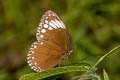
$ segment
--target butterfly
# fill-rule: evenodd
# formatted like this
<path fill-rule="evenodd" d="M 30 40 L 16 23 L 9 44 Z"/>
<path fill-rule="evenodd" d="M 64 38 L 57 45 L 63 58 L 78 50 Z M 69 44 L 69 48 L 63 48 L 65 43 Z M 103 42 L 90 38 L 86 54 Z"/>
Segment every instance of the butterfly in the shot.
<path fill-rule="evenodd" d="M 37 41 L 33 43 L 32 44 L 29 50 L 27 57 L 27 62 L 28 64 L 34 71 L 39 72 L 52 68 L 61 63 L 62 60 L 68 58 L 70 51 L 70 41 L 68 32 L 65 25 L 56 13 L 51 10 L 49 10 L 45 12 L 42 17 L 38 28 L 37 30 L 36 37 Z"/>

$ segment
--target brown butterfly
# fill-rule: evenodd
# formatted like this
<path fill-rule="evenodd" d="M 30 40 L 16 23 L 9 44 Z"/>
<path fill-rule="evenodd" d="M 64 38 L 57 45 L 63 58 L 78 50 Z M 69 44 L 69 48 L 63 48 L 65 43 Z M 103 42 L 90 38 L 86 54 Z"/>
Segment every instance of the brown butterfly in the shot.
<path fill-rule="evenodd" d="M 37 41 L 32 44 L 30 49 L 28 53 L 27 61 L 29 65 L 34 71 L 39 72 L 40 72 L 44 70 L 49 69 L 56 66 L 56 65 L 60 64 L 60 63 L 63 59 L 68 58 L 69 55 L 70 43 L 69 35 L 67 31 L 66 27 L 62 21 L 55 12 L 54 12 L 50 10 L 49 10 L 43 14 L 41 21 L 37 30 L 37 31 L 36 35 Z"/>

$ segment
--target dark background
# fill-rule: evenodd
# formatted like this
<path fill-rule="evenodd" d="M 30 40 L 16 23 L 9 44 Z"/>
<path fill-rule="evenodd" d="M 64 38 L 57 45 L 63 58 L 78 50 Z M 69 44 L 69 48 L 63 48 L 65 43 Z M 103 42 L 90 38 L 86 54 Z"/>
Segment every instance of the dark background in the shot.
<path fill-rule="evenodd" d="M 120 44 L 120 0 L 0 0 L 0 80 L 14 80 L 18 79 L 21 75 L 32 72 L 32 70 L 28 66 L 26 60 L 28 50 L 31 44 L 35 41 L 36 41 L 36 37 L 35 36 L 38 24 L 42 15 L 45 11 L 50 9 L 56 12 L 62 19 L 64 23 L 65 23 L 71 38 L 71 43 L 74 48 L 72 55 L 73 59 L 74 62 L 78 62 L 83 59 L 92 56 L 104 54 L 116 46 Z M 102 69 L 105 68 L 111 80 L 120 80 L 120 55 L 117 55 L 103 62 L 102 63 L 98 68 L 98 74 L 102 76 Z"/>

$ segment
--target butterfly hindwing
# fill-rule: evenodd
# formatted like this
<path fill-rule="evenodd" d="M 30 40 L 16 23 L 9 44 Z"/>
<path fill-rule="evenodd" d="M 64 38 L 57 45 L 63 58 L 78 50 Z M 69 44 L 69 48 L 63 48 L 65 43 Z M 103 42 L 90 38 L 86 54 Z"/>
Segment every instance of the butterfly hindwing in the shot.
<path fill-rule="evenodd" d="M 42 41 L 40 42 L 34 42 L 31 47 L 28 54 L 28 63 L 30 67 L 34 70 L 38 72 L 43 71 L 43 70 L 51 68 L 55 66 L 59 63 L 61 58 L 62 58 L 62 56 L 61 52 L 62 52 L 61 48 L 59 48 L 56 44 L 46 41 Z M 40 43 L 42 42 L 42 44 Z"/>

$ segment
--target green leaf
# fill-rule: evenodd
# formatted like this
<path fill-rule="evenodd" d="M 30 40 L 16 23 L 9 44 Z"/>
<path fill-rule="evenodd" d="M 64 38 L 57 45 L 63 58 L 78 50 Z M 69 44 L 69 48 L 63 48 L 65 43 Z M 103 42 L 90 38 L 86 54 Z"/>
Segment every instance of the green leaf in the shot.
<path fill-rule="evenodd" d="M 99 59 L 93 67 L 94 68 L 102 61 L 106 58 L 110 57 L 118 53 L 119 51 L 120 53 L 120 45 L 114 48 L 106 54 L 99 58 Z"/>
<path fill-rule="evenodd" d="M 104 69 L 103 72 L 104 80 L 109 80 L 109 77 L 106 71 Z"/>
<path fill-rule="evenodd" d="M 81 71 L 87 71 L 91 68 L 87 66 L 81 66 L 83 65 L 79 66 L 70 66 L 60 67 L 54 68 L 41 72 L 37 73 L 33 73 L 27 74 L 22 76 L 19 80 L 36 80 L 43 79 L 48 77 L 57 75 L 70 72 Z"/>

